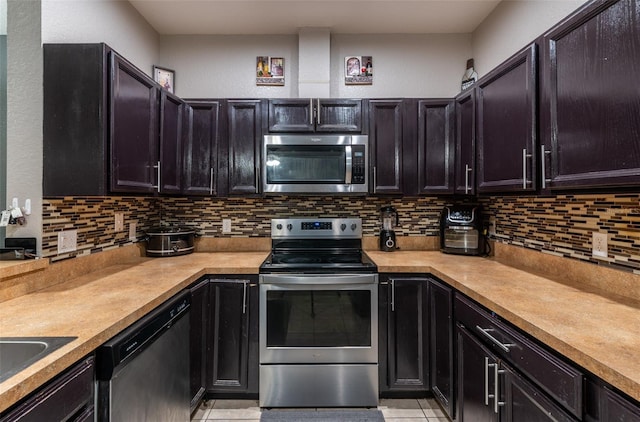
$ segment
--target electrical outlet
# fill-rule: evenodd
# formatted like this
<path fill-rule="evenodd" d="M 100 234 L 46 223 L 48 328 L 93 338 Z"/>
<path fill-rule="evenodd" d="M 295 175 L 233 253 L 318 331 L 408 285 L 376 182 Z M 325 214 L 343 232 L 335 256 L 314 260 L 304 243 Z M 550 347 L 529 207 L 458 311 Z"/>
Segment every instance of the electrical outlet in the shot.
<path fill-rule="evenodd" d="M 129 240 L 132 241 L 136 241 L 137 239 L 137 234 L 136 236 L 137 230 L 137 222 L 133 221 L 129 223 Z"/>
<path fill-rule="evenodd" d="M 592 256 L 597 257 L 608 258 L 608 233 L 592 232 Z"/>
<path fill-rule="evenodd" d="M 222 232 L 225 233 L 230 233 L 231 231 L 231 219 L 223 219 L 222 224 Z"/>
<path fill-rule="evenodd" d="M 115 213 L 115 225 L 114 230 L 115 232 L 119 232 L 124 231 L 124 214 L 121 212 L 117 213 Z"/>
<path fill-rule="evenodd" d="M 77 230 L 70 230 L 66 231 L 58 232 L 58 248 L 57 252 L 59 254 L 76 251 L 77 249 Z"/>
<path fill-rule="evenodd" d="M 496 217 L 494 216 L 490 216 L 489 221 L 488 234 L 495 237 L 497 229 Z"/>

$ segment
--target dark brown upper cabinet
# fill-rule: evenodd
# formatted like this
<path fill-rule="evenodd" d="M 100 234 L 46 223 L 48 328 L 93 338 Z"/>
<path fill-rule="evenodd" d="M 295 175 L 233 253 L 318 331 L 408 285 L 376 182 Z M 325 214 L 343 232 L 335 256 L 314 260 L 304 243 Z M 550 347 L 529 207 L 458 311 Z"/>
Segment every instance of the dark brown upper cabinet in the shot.
<path fill-rule="evenodd" d="M 637 75 L 640 61 L 640 4 L 636 1 L 601 1 L 590 2 L 543 36 L 541 66 L 541 150 L 544 157 L 541 174 L 543 189 L 565 189 L 638 185 L 640 178 L 640 88 Z"/>
<path fill-rule="evenodd" d="M 419 100 L 418 105 L 417 161 L 417 179 L 419 194 L 447 194 L 453 192 L 455 139 L 454 134 L 455 104 L 451 99 L 435 100 Z"/>
<path fill-rule="evenodd" d="M 322 132 L 345 133 L 361 133 L 363 121 L 362 112 L 362 101 L 357 99 L 270 99 L 268 103 L 268 132 Z"/>
<path fill-rule="evenodd" d="M 110 62 L 111 69 L 110 120 L 111 178 L 111 192 L 149 193 L 160 190 L 158 176 L 161 170 L 158 157 L 159 101 L 160 88 L 146 75 L 124 59 L 112 52 Z"/>
<path fill-rule="evenodd" d="M 475 195 L 475 136 L 476 125 L 475 96 L 475 88 L 470 88 L 457 96 L 455 100 L 456 104 L 456 141 L 455 158 L 454 193 L 462 195 Z"/>
<path fill-rule="evenodd" d="M 536 191 L 537 137 L 537 79 L 536 44 L 532 44 L 509 59 L 478 81 L 476 88 L 477 124 L 476 128 L 477 142 L 476 179 L 477 193 Z"/>
<path fill-rule="evenodd" d="M 160 193 L 174 194 L 178 194 L 182 193 L 182 183 L 183 177 L 182 160 L 183 149 L 188 140 L 188 127 L 186 123 L 188 112 L 188 106 L 178 97 L 163 89 L 161 93 L 160 110 L 160 137 L 159 150 L 158 171 L 159 179 Z"/>
<path fill-rule="evenodd" d="M 185 147 L 183 156 L 184 180 L 183 193 L 187 195 L 210 196 L 220 195 L 226 179 L 226 159 L 222 159 L 219 150 L 220 145 L 222 100 L 211 100 L 209 101 L 188 101 L 190 107 L 189 116 L 191 134 Z"/>
<path fill-rule="evenodd" d="M 403 126 L 403 99 L 390 100 L 369 100 L 369 115 L 370 175 L 371 184 L 370 192 L 374 194 L 403 194 L 403 137 L 404 133 Z"/>
<path fill-rule="evenodd" d="M 261 128 L 261 100 L 227 100 L 228 128 L 228 173 L 229 183 L 228 190 L 229 194 L 251 195 L 258 194 L 261 190 L 260 176 L 262 135 Z"/>

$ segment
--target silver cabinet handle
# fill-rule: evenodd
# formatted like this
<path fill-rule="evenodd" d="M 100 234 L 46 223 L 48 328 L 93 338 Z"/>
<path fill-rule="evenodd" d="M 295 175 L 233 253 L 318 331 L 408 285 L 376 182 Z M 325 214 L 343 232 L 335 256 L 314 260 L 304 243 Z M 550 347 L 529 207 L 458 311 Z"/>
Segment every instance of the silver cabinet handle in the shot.
<path fill-rule="evenodd" d="M 484 329 L 479 326 L 476 326 L 476 329 L 493 343 L 506 352 L 509 353 L 510 351 L 509 347 L 511 347 L 515 346 L 515 344 L 507 343 L 509 344 L 504 344 L 502 343 L 490 334 L 491 331 L 494 331 L 494 329 Z"/>
<path fill-rule="evenodd" d="M 320 100 L 318 97 L 317 102 L 317 109 L 316 118 L 316 122 L 319 126 L 321 123 L 320 114 Z"/>
<path fill-rule="evenodd" d="M 214 169 L 212 168 L 210 168 L 210 195 L 213 195 L 214 175 Z"/>
<path fill-rule="evenodd" d="M 153 167 L 157 169 L 157 176 L 156 174 L 157 180 L 157 184 L 158 185 L 154 186 L 157 190 L 157 192 L 161 192 L 161 162 L 157 160 L 157 164 Z"/>
<path fill-rule="evenodd" d="M 499 363 L 496 362 L 494 365 L 494 411 L 497 415 L 499 412 L 499 406 L 504 406 L 505 402 L 499 401 L 499 394 L 500 390 L 499 385 L 499 375 L 504 373 L 505 371 L 499 369 Z"/>
<path fill-rule="evenodd" d="M 310 124 L 313 125 L 314 123 L 314 114 L 313 99 L 310 99 L 309 102 L 310 112 L 309 110 Z"/>
<path fill-rule="evenodd" d="M 472 171 L 472 167 L 471 169 L 468 164 L 465 164 L 465 193 L 466 195 L 469 191 L 469 173 Z"/>
<path fill-rule="evenodd" d="M 522 150 L 522 164 L 523 184 L 522 186 L 524 190 L 525 189 L 527 188 L 527 184 L 531 182 L 527 180 L 527 158 L 531 158 L 533 154 L 527 154 L 527 152 L 526 148 Z"/>
<path fill-rule="evenodd" d="M 551 179 L 547 179 L 546 176 L 546 155 L 550 155 L 552 151 L 549 151 L 545 150 L 545 146 L 541 144 L 541 175 L 542 189 L 546 189 L 546 186 L 547 182 L 551 182 Z"/>
<path fill-rule="evenodd" d="M 245 314 L 246 314 L 247 304 L 246 302 L 247 298 L 247 285 L 249 284 L 248 282 L 244 282 L 243 285 L 243 304 L 242 313 Z"/>
<path fill-rule="evenodd" d="M 392 312 L 395 312 L 395 282 L 394 280 L 390 280 L 391 286 L 391 308 Z"/>
<path fill-rule="evenodd" d="M 485 405 L 488 406 L 489 404 L 489 400 L 490 396 L 489 391 L 489 366 L 490 366 L 488 357 L 484 357 L 484 391 Z"/>

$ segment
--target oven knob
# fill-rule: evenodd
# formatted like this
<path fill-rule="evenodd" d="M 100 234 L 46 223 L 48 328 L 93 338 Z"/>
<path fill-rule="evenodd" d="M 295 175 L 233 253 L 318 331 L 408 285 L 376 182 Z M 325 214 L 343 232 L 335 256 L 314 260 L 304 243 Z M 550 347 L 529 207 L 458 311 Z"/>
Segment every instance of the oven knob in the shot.
<path fill-rule="evenodd" d="M 290 224 L 287 224 L 287 228 L 290 232 L 291 231 L 293 227 L 292 224 L 288 223 Z"/>
<path fill-rule="evenodd" d="M 282 224 L 277 224 L 276 226 L 277 230 L 282 230 L 283 227 Z"/>
<path fill-rule="evenodd" d="M 354 231 L 356 230 L 357 226 L 356 222 L 355 224 L 354 222 L 352 225 L 351 223 L 351 230 Z"/>
<path fill-rule="evenodd" d="M 341 226 L 340 225 L 342 231 L 344 231 L 346 228 L 346 224 L 342 223 Z"/>

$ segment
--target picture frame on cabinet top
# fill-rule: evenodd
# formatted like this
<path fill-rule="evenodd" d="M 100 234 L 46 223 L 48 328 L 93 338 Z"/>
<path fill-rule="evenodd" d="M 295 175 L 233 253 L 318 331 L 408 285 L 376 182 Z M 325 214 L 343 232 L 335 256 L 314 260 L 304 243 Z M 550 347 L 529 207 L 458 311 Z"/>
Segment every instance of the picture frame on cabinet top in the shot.
<path fill-rule="evenodd" d="M 164 89 L 171 93 L 175 93 L 175 71 L 171 69 L 166 68 L 153 65 L 153 77 L 154 81 L 158 83 Z"/>

